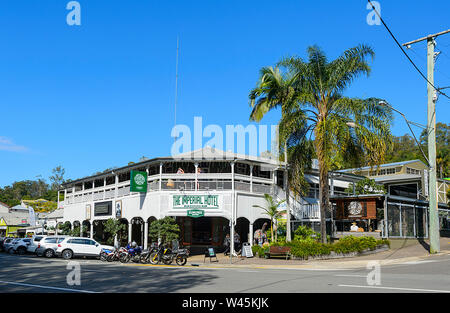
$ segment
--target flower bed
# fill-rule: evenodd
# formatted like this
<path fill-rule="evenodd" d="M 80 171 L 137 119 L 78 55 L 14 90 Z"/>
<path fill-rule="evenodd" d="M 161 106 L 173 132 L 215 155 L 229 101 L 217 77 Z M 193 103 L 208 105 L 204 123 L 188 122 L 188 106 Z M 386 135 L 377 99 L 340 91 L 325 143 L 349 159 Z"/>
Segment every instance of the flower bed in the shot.
<path fill-rule="evenodd" d="M 310 238 L 300 240 L 296 240 L 286 243 L 281 243 L 279 242 L 270 244 L 273 246 L 287 246 L 291 248 L 291 255 L 296 259 L 306 260 L 310 258 L 325 258 L 328 256 L 333 257 L 338 257 L 355 256 L 364 252 L 374 251 L 381 248 L 388 248 L 390 244 L 389 240 L 378 240 L 372 237 L 362 237 L 346 236 L 331 244 L 325 244 Z M 269 251 L 269 246 L 262 247 L 258 246 L 253 246 L 252 249 L 254 255 L 258 255 L 259 257 L 263 257 L 267 255 Z"/>

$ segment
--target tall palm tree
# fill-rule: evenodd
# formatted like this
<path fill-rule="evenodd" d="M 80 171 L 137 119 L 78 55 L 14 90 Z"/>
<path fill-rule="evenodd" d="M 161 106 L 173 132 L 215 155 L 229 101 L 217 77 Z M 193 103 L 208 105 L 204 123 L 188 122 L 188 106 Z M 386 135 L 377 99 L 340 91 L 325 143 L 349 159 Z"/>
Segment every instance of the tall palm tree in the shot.
<path fill-rule="evenodd" d="M 280 210 L 278 209 L 279 205 L 285 202 L 285 200 L 277 201 L 274 200 L 272 196 L 268 194 L 264 194 L 264 197 L 268 206 L 264 207 L 257 205 L 253 205 L 253 207 L 256 207 L 261 209 L 270 217 L 271 223 L 271 240 L 273 243 L 274 239 L 273 226 L 274 220 L 275 220 L 281 217 L 286 211 L 287 210 Z"/>
<path fill-rule="evenodd" d="M 250 115 L 250 120 L 259 122 L 268 111 L 275 107 L 281 107 L 283 117 L 286 109 L 290 107 L 292 103 L 296 101 L 295 82 L 295 77 L 289 72 L 282 73 L 279 67 L 268 67 L 263 67 L 260 71 L 260 78 L 258 82 L 257 87 L 251 90 L 249 97 L 253 109 Z M 299 187 L 307 185 L 303 175 L 293 175 L 297 173 L 303 174 L 303 167 L 299 166 L 302 162 L 291 162 L 291 167 L 288 169 L 288 155 L 291 155 L 297 161 L 299 161 L 298 154 L 292 153 L 288 153 L 287 142 L 292 134 L 297 130 L 297 123 L 293 123 L 283 128 L 280 132 L 280 145 L 279 149 L 284 152 L 284 160 L 286 164 L 285 177 L 285 189 L 287 206 L 288 210 L 286 228 L 286 241 L 291 241 L 290 206 L 289 201 L 291 185 L 295 191 Z M 298 144 L 296 147 L 301 148 Z M 308 151 L 306 148 L 304 151 Z"/>
<path fill-rule="evenodd" d="M 365 163 L 371 166 L 378 165 L 383 162 L 386 154 L 392 147 L 392 136 L 390 130 L 390 124 L 392 120 L 392 113 L 388 107 L 379 104 L 380 99 L 375 98 L 363 99 L 346 97 L 342 94 L 359 75 L 370 75 L 371 69 L 367 60 L 368 57 L 373 59 L 374 53 L 370 46 L 360 45 L 347 50 L 338 58 L 329 63 L 323 51 L 316 46 L 312 46 L 307 49 L 308 59 L 307 63 L 298 57 L 283 58 L 277 65 L 277 70 L 273 72 L 282 77 L 289 77 L 289 93 L 288 101 L 282 101 L 278 94 L 284 95 L 277 84 L 269 83 L 262 79 L 258 83 L 257 92 L 250 92 L 251 104 L 253 108 L 250 118 L 259 121 L 269 110 L 282 106 L 282 118 L 280 122 L 280 133 L 287 137 L 304 138 L 299 142 L 307 143 L 308 134 L 312 138 L 319 165 L 319 196 L 321 215 L 321 241 L 326 242 L 326 214 L 329 210 L 329 172 L 332 162 L 336 155 L 340 155 L 342 160 L 350 160 L 354 163 Z M 286 70 L 282 74 L 279 68 Z"/>

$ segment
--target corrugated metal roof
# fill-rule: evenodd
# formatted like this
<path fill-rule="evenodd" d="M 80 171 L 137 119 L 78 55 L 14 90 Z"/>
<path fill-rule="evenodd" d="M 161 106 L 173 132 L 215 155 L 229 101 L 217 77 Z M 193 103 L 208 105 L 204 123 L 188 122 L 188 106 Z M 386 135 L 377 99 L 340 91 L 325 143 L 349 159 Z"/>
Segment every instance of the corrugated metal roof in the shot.
<path fill-rule="evenodd" d="M 401 166 L 412 163 L 416 162 L 420 162 L 426 166 L 426 164 L 420 160 L 419 159 L 413 160 L 398 162 L 382 164 L 379 167 L 381 168 L 395 166 Z M 336 172 L 344 172 L 355 171 L 366 170 L 371 168 L 370 166 L 367 166 L 359 168 L 354 168 L 339 170 Z M 376 169 L 377 167 L 378 166 L 373 166 L 373 169 Z"/>

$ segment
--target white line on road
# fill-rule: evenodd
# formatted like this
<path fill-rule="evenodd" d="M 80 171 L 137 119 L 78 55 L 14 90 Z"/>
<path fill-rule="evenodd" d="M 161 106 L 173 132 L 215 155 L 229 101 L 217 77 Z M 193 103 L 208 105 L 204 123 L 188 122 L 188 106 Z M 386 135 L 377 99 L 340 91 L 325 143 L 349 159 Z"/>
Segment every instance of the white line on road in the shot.
<path fill-rule="evenodd" d="M 362 277 L 364 278 L 368 276 L 366 275 L 335 275 L 333 276 L 340 277 Z"/>
<path fill-rule="evenodd" d="M 399 264 L 415 265 L 429 263 L 437 262 L 438 261 L 428 260 L 421 260 L 419 261 L 412 261 L 401 263 Z"/>
<path fill-rule="evenodd" d="M 433 292 L 450 293 L 450 290 L 441 290 L 421 289 L 408 288 L 392 287 L 375 286 L 355 285 L 338 285 L 339 287 L 343 287 L 362 288 L 367 288 L 380 289 L 399 290 L 409 291 L 428 292 Z"/>
<path fill-rule="evenodd" d="M 0 283 L 7 284 L 22 286 L 31 287 L 41 288 L 46 289 L 50 289 L 64 291 L 76 292 L 87 293 L 98 293 L 94 291 L 83 290 L 75 289 L 63 288 L 47 286 L 37 285 L 21 283 L 14 282 L 0 281 Z"/>

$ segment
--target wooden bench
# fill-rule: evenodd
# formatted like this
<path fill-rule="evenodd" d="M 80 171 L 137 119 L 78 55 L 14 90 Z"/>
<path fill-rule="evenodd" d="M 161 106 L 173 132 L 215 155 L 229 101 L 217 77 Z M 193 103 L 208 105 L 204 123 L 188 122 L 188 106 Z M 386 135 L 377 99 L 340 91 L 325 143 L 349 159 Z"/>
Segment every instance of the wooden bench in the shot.
<path fill-rule="evenodd" d="M 286 261 L 291 255 L 291 249 L 290 247 L 280 246 L 272 246 L 269 248 L 269 252 L 266 252 L 266 257 L 269 258 L 273 256 L 284 256 L 286 257 Z"/>

